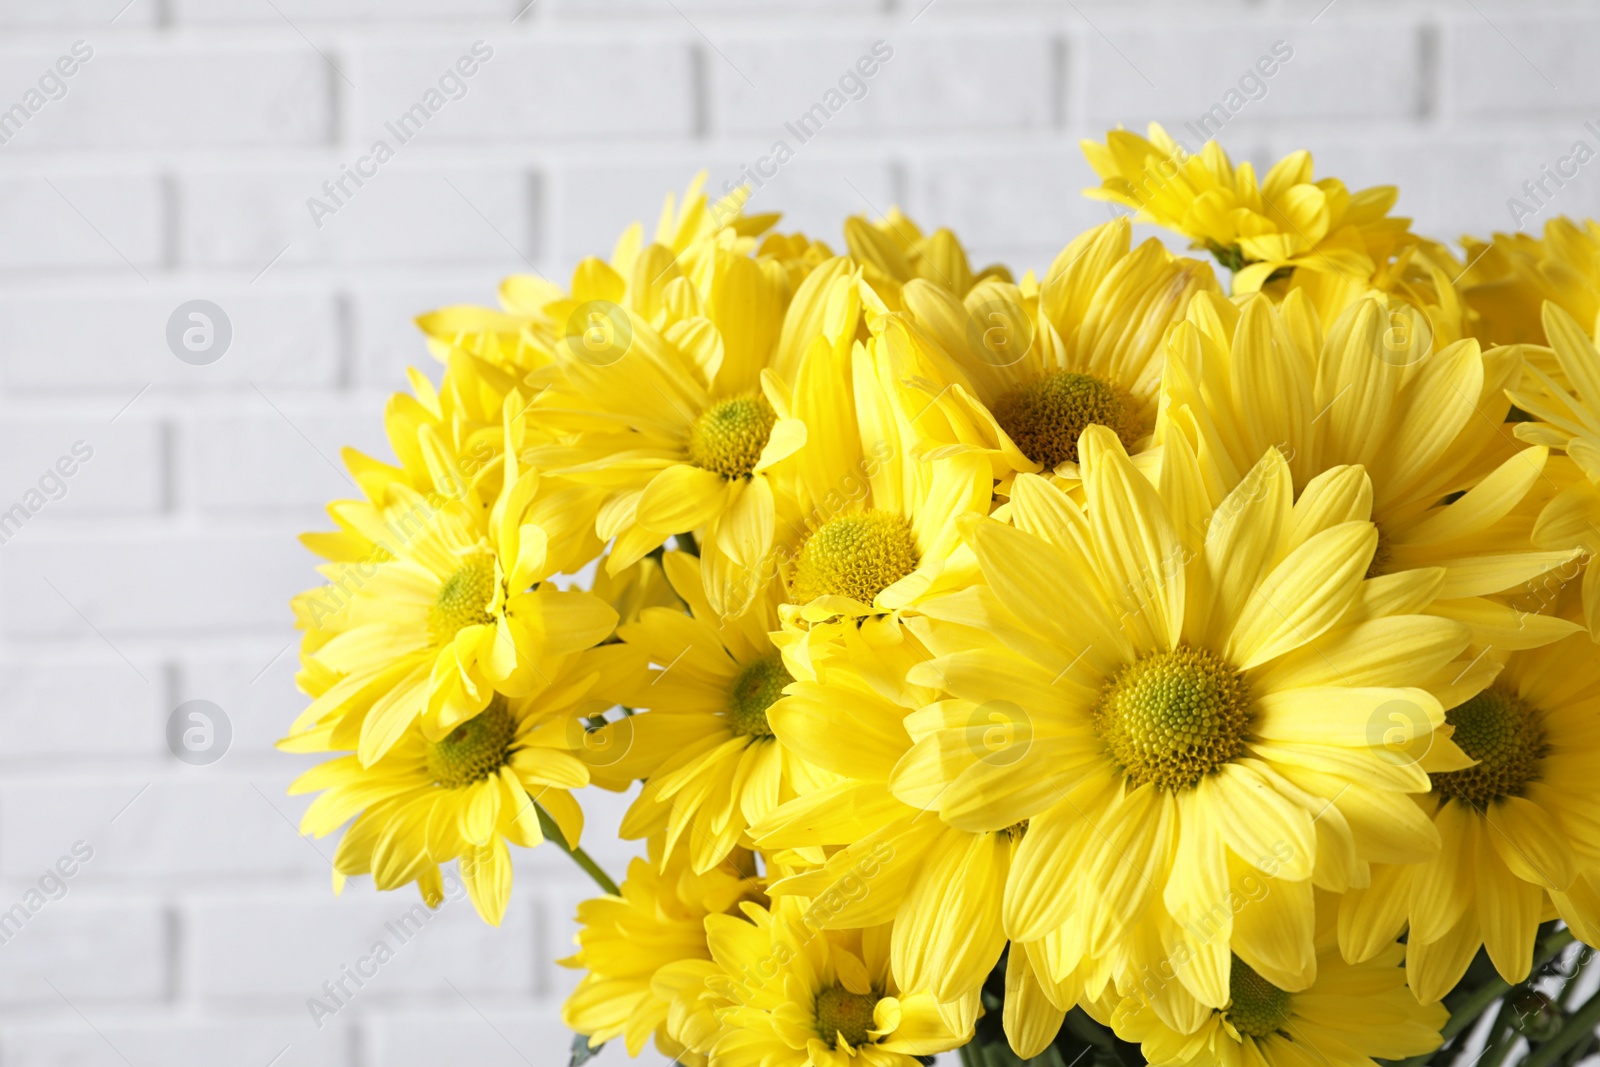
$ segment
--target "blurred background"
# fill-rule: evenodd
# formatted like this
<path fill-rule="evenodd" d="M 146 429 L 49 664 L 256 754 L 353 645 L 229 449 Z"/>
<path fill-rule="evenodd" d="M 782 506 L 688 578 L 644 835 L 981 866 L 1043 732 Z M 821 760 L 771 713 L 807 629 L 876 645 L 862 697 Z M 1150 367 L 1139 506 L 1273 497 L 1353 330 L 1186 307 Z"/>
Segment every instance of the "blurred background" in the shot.
<path fill-rule="evenodd" d="M 351 491 L 337 460 L 345 443 L 382 454 L 382 404 L 412 364 L 435 372 L 410 319 L 440 304 L 490 301 L 503 274 L 537 271 L 558 282 L 704 167 L 714 189 L 753 177 L 754 204 L 842 249 L 842 218 L 901 207 L 926 228 L 951 226 L 979 262 L 1042 270 L 1071 235 L 1109 215 L 1078 192 L 1093 181 L 1076 142 L 1159 118 L 1193 150 L 1209 135 L 1259 165 L 1301 146 L 1349 185 L 1401 184 L 1400 212 L 1442 240 L 1600 211 L 1600 17 L 1591 5 L 1477 0 L 1290 0 L 1253 2 L 887 0 L 0 0 L 0 1067 L 74 1065 L 300 1067 L 564 1064 L 569 1043 L 557 1010 L 574 977 L 551 962 L 570 951 L 572 909 L 591 889 L 553 848 L 523 854 L 505 926 L 486 929 L 464 901 L 449 903 L 334 1015 L 317 1021 L 307 1006 L 416 902 L 414 893 L 330 892 L 331 844 L 297 834 L 303 800 L 283 793 L 303 764 L 270 748 L 300 709 L 288 597 L 315 580 L 295 533 L 325 526 L 321 505 Z M 624 799 L 590 792 L 590 849 L 619 878 L 630 850 L 611 839 Z M 175 757 L 168 722 L 192 700 L 214 726 L 206 755 Z"/>

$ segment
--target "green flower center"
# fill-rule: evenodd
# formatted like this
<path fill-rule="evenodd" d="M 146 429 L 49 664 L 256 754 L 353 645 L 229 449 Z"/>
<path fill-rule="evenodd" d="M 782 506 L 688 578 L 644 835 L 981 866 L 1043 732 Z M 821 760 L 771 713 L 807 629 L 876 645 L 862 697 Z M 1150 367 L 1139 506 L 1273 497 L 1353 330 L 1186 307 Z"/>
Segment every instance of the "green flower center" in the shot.
<path fill-rule="evenodd" d="M 437 784 L 449 788 L 462 787 L 485 778 L 496 772 L 505 764 L 516 726 L 503 697 L 497 695 L 486 709 L 473 718 L 462 723 L 443 739 L 427 745 L 427 767 Z"/>
<path fill-rule="evenodd" d="M 1235 954 L 1232 959 L 1230 982 L 1231 999 L 1226 1011 L 1230 1022 L 1239 1033 L 1259 1038 L 1265 1038 L 1283 1029 L 1289 1018 L 1291 995 L 1266 981 Z"/>
<path fill-rule="evenodd" d="M 494 558 L 486 552 L 472 557 L 444 581 L 434 604 L 429 611 L 427 623 L 430 636 L 435 644 L 443 644 L 451 640 L 462 629 L 469 625 L 493 623 L 495 618 L 486 611 L 495 596 L 495 571 Z"/>
<path fill-rule="evenodd" d="M 767 720 L 766 712 L 783 694 L 783 688 L 794 680 L 782 663 L 781 655 L 775 652 L 744 666 L 729 691 L 728 720 L 735 733 L 749 737 L 769 738 L 775 735 Z"/>
<path fill-rule="evenodd" d="M 1507 687 L 1495 685 L 1446 713 L 1445 721 L 1456 728 L 1452 739 L 1471 757 L 1480 761 L 1475 767 L 1432 775 L 1434 791 L 1443 796 L 1461 800 L 1481 809 L 1499 798 L 1521 795 L 1526 785 L 1540 777 L 1541 763 L 1548 750 L 1541 712 Z"/>
<path fill-rule="evenodd" d="M 730 479 L 749 477 L 759 460 L 777 419 L 776 413 L 763 395 L 733 397 L 716 403 L 699 416 L 690 427 L 688 454 L 690 463 Z"/>
<path fill-rule="evenodd" d="M 816 998 L 817 1030 L 830 1047 L 835 1047 L 838 1036 L 842 1036 L 849 1046 L 854 1047 L 872 1043 L 868 1032 L 874 1025 L 874 1011 L 878 998 L 868 994 L 854 994 L 841 987 L 834 986 L 821 991 Z"/>
<path fill-rule="evenodd" d="M 1134 403 L 1129 395 L 1102 379 L 1077 372 L 1057 371 L 1008 392 L 995 403 L 992 414 L 1023 454 L 1049 471 L 1066 461 L 1077 463 L 1079 437 L 1089 425 L 1103 425 L 1116 433 L 1124 445 L 1131 448 L 1138 438 L 1133 416 Z"/>
<path fill-rule="evenodd" d="M 1211 651 L 1189 647 L 1180 647 L 1168 652 L 1156 652 L 1122 668 L 1107 682 L 1092 715 L 1092 723 L 1114 761 L 1135 784 L 1152 783 L 1163 789 L 1175 791 L 1194 786 L 1206 775 L 1243 754 L 1248 734 L 1250 695 L 1242 675 Z"/>
<path fill-rule="evenodd" d="M 829 521 L 812 533 L 801 549 L 790 589 L 795 602 L 804 604 L 821 595 L 845 596 L 870 605 L 881 591 L 912 572 L 920 561 L 910 525 L 904 518 L 878 509 L 843 515 Z"/>

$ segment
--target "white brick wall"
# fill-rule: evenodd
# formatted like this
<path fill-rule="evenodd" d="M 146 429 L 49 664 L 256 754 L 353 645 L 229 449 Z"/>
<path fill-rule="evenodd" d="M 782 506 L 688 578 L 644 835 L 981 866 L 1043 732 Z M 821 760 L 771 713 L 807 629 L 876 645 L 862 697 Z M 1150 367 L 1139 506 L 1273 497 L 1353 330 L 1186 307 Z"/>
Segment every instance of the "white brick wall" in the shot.
<path fill-rule="evenodd" d="M 0 0 L 0 113 L 82 40 L 94 53 L 0 150 L 0 511 L 21 500 L 78 440 L 94 453 L 21 531 L 0 540 L 0 910 L 19 900 L 80 840 L 94 855 L 0 952 L 0 1067 L 72 1065 L 351 1067 L 564 1063 L 557 1003 L 574 978 L 554 968 L 586 885 L 549 849 L 520 857 L 515 903 L 498 933 L 453 903 L 320 1030 L 304 1004 L 415 898 L 354 885 L 339 899 L 329 893 L 331 843 L 296 840 L 301 799 L 283 789 L 305 763 L 270 748 L 298 709 L 287 598 L 314 577 L 294 533 L 320 524 L 320 504 L 348 488 L 332 464 L 341 445 L 379 446 L 383 397 L 424 354 L 409 317 L 432 306 L 490 298 L 500 274 L 536 269 L 558 279 L 705 166 L 716 188 L 755 161 L 879 39 L 894 54 L 753 200 L 842 248 L 841 216 L 900 205 L 927 224 L 957 228 L 977 259 L 1040 268 L 1072 233 L 1107 216 L 1077 191 L 1092 180 L 1076 144 L 1112 123 L 1196 120 L 1280 39 L 1295 53 L 1223 131 L 1233 154 L 1262 162 L 1302 145 L 1351 184 L 1402 183 L 1401 209 L 1442 238 L 1509 225 L 1505 200 L 1600 118 L 1600 19 L 1579 3 L 1458 4 L 1444 0 L 1076 0 L 536 0 L 288 0 Z M 454 99 L 319 228 L 305 206 L 480 39 L 494 50 Z M 166 715 L 189 698 L 224 707 L 235 732 L 228 757 L 208 768 L 180 765 L 163 744 Z M 219 303 L 234 327 L 230 351 L 209 367 L 180 363 L 164 341 L 172 310 L 196 297 Z M 619 875 L 630 849 L 607 840 L 624 800 L 590 796 L 594 852 Z M 1552 210 L 1600 214 L 1600 178 L 1585 169 Z"/>

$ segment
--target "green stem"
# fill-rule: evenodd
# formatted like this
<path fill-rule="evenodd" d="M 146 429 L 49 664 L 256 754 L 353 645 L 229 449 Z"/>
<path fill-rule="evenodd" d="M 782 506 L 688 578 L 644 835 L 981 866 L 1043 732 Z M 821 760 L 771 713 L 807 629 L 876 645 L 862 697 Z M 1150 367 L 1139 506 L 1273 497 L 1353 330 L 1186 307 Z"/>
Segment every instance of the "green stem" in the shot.
<path fill-rule="evenodd" d="M 1576 1045 L 1593 1035 L 1596 1025 L 1600 1023 L 1600 994 L 1593 997 L 1567 1019 L 1561 1030 L 1551 1039 L 1539 1045 L 1523 1062 L 1522 1067 L 1548 1067 Z"/>
<path fill-rule="evenodd" d="M 619 887 L 594 860 L 580 848 L 568 844 L 558 825 L 542 806 L 534 804 L 542 833 L 545 838 L 569 856 L 606 893 L 613 896 L 620 895 Z"/>

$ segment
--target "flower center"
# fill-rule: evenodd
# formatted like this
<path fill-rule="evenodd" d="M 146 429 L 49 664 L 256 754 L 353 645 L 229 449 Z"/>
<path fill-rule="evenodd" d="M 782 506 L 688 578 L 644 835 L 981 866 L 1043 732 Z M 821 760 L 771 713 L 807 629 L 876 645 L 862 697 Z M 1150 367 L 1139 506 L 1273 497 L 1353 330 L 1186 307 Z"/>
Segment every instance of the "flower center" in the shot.
<path fill-rule="evenodd" d="M 841 987 L 834 986 L 821 991 L 816 997 L 816 1015 L 818 1032 L 832 1047 L 840 1035 L 851 1048 L 872 1042 L 868 1032 L 874 1025 L 874 1010 L 878 999 L 871 995 L 852 993 Z"/>
<path fill-rule="evenodd" d="M 797 603 L 806 603 L 821 595 L 847 596 L 870 605 L 881 591 L 912 572 L 918 564 L 918 555 L 910 524 L 903 518 L 878 509 L 838 516 L 821 526 L 807 539 L 800 552 L 790 592 Z"/>
<path fill-rule="evenodd" d="M 505 698 L 497 695 L 485 710 L 458 726 L 442 740 L 427 745 L 427 766 L 436 783 L 447 788 L 466 786 L 497 772 L 505 763 L 516 725 L 506 706 Z"/>
<path fill-rule="evenodd" d="M 1283 1029 L 1288 1020 L 1291 995 L 1266 981 L 1235 954 L 1232 959 L 1230 982 L 1231 999 L 1227 1008 L 1228 1018 L 1238 1032 L 1258 1038 L 1265 1038 Z"/>
<path fill-rule="evenodd" d="M 1131 448 L 1139 436 L 1134 425 L 1132 398 L 1109 383 L 1091 375 L 1057 370 L 1034 382 L 1020 386 L 998 399 L 992 411 L 997 421 L 1023 454 L 1049 471 L 1065 461 L 1078 462 L 1078 438 L 1089 424 L 1103 425 L 1115 432 L 1124 445 Z"/>
<path fill-rule="evenodd" d="M 1541 761 L 1548 751 L 1541 712 L 1508 688 L 1495 685 L 1446 713 L 1446 722 L 1455 727 L 1453 740 L 1471 757 L 1480 761 L 1475 767 L 1432 775 L 1434 791 L 1443 796 L 1462 800 L 1480 809 L 1503 797 L 1520 795 L 1527 784 L 1540 776 Z"/>
<path fill-rule="evenodd" d="M 493 623 L 494 619 L 486 610 L 495 593 L 495 570 L 493 557 L 486 552 L 472 557 L 459 569 L 444 581 L 434 604 L 429 611 L 427 623 L 430 636 L 437 645 L 452 640 L 457 632 L 469 625 Z"/>
<path fill-rule="evenodd" d="M 728 721 L 735 733 L 749 737 L 769 738 L 775 735 L 766 718 L 767 709 L 781 697 L 783 688 L 794 680 L 782 663 L 781 654 L 773 653 L 745 666 L 735 680 L 729 692 Z"/>
<path fill-rule="evenodd" d="M 748 477 L 756 465 L 777 420 L 776 413 L 763 395 L 732 397 L 716 403 L 699 416 L 689 429 L 688 456 L 691 463 L 730 479 Z"/>
<path fill-rule="evenodd" d="M 1180 647 L 1168 652 L 1156 652 L 1122 668 L 1108 681 L 1092 714 L 1093 727 L 1104 741 L 1110 756 L 1133 782 L 1175 791 L 1194 786 L 1206 775 L 1243 754 L 1248 731 L 1250 698 L 1244 678 L 1217 655 L 1203 649 Z"/>

